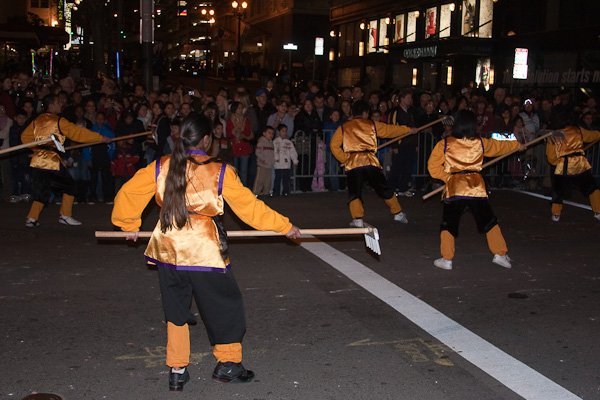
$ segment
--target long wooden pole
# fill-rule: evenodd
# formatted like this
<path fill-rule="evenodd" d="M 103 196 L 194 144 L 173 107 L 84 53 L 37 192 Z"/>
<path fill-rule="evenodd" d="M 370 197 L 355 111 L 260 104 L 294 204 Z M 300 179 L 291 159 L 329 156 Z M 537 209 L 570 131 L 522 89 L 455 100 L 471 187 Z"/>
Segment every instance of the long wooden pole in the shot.
<path fill-rule="evenodd" d="M 20 150 L 35 147 L 46 144 L 50 143 L 54 140 L 51 138 L 47 138 L 49 139 L 38 140 L 40 141 L 35 141 L 19 145 L 10 147 L 2 150 L 0 150 L 0 155 Z"/>
<path fill-rule="evenodd" d="M 501 156 L 495 158 L 482 165 L 482 169 L 486 168 L 496 163 L 501 160 L 514 154 L 520 151 L 520 148 L 512 151 Z M 525 144 L 526 147 L 536 144 L 540 142 L 553 135 L 553 132 L 550 132 L 537 138 Z M 435 195 L 443 191 L 445 187 L 445 184 L 438 188 L 428 193 L 421 198 L 424 200 L 426 200 Z"/>
<path fill-rule="evenodd" d="M 145 132 L 139 133 L 122 136 L 116 137 L 111 139 L 108 143 L 110 143 L 118 141 L 126 140 L 138 137 L 145 136 L 149 135 L 153 133 L 152 131 L 147 131 Z M 84 143 L 71 146 L 65 148 L 65 151 L 77 149 L 100 144 L 105 143 L 106 142 L 101 142 Z"/>
<path fill-rule="evenodd" d="M 302 236 L 322 236 L 345 235 L 359 235 L 372 233 L 375 228 L 370 228 L 344 228 L 322 229 L 301 229 Z M 257 237 L 280 236 L 284 236 L 284 234 L 272 231 L 244 230 L 239 230 L 235 231 L 227 231 L 227 237 Z M 123 238 L 132 233 L 119 231 L 95 231 L 95 237 L 100 238 Z M 151 231 L 141 231 L 137 233 L 139 238 L 147 238 L 151 237 L 152 233 Z"/>
<path fill-rule="evenodd" d="M 583 148 L 583 150 L 584 152 L 591 148 L 592 147 L 599 142 L 600 142 L 600 138 L 599 140 L 594 140 L 596 141 L 591 142 Z"/>
<path fill-rule="evenodd" d="M 389 145 L 397 142 L 401 140 L 406 137 L 411 135 L 411 133 L 408 133 L 397 137 L 382 144 L 377 147 L 377 151 Z M 417 128 L 416 132 L 413 134 L 415 134 L 424 130 L 430 127 L 439 123 L 448 118 L 449 117 L 443 117 Z"/>

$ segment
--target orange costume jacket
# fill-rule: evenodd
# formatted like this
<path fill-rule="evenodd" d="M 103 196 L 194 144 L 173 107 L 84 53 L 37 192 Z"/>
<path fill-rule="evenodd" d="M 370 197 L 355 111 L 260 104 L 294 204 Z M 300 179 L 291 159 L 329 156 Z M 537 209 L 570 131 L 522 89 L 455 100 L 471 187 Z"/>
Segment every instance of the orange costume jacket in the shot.
<path fill-rule="evenodd" d="M 480 173 L 484 157 L 496 157 L 517 149 L 521 146 L 518 141 L 499 141 L 491 139 L 481 138 L 468 139 L 464 138 L 447 137 L 436 144 L 428 161 L 428 169 L 431 176 L 446 182 L 443 198 L 447 199 L 474 198 L 488 198 L 483 178 Z"/>
<path fill-rule="evenodd" d="M 593 142 L 600 139 L 600 131 L 592 131 L 574 126 L 570 126 L 562 130 L 565 137 L 563 141 L 556 141 L 548 140 L 546 146 L 547 161 L 555 167 L 555 175 L 577 175 L 585 172 L 591 169 L 591 165 L 586 158 L 583 148 L 585 143 Z"/>
<path fill-rule="evenodd" d="M 21 135 L 22 144 L 47 139 L 54 135 L 60 143 L 64 143 L 66 137 L 76 142 L 87 143 L 98 142 L 102 140 L 102 135 L 89 130 L 74 124 L 65 119 L 54 114 L 46 113 L 39 116 L 25 129 Z M 50 170 L 60 170 L 61 157 L 52 143 L 47 145 L 33 148 L 33 155 L 30 166 L 36 168 Z"/>
<path fill-rule="evenodd" d="M 354 118 L 339 126 L 333 136 L 330 143 L 330 148 L 332 153 L 339 162 L 344 165 L 346 172 L 358 167 L 371 166 L 381 168 L 377 155 L 377 138 L 394 138 L 406 134 L 410 131 L 409 127 L 402 125 L 392 125 L 361 118 Z"/>
<path fill-rule="evenodd" d="M 224 200 L 239 218 L 257 230 L 271 230 L 284 234 L 288 232 L 292 226 L 288 219 L 271 209 L 253 195 L 251 191 L 244 187 L 232 167 L 224 163 L 211 162 L 204 152 L 195 151 L 191 153 L 196 163 L 188 162 L 186 175 L 187 179 L 186 200 L 190 221 L 181 229 L 174 228 L 162 233 L 160 219 L 153 232 L 145 253 L 146 259 L 152 263 L 181 270 L 225 272 L 230 265 L 228 257 L 221 252 L 223 244 L 214 218 L 224 213 Z M 154 196 L 158 205 L 162 206 L 170 158 L 165 156 L 158 162 L 154 162 L 140 171 L 124 185 L 116 196 L 112 216 L 112 223 L 125 231 L 134 232 L 138 231 L 141 225 L 141 215 L 149 201 Z"/>

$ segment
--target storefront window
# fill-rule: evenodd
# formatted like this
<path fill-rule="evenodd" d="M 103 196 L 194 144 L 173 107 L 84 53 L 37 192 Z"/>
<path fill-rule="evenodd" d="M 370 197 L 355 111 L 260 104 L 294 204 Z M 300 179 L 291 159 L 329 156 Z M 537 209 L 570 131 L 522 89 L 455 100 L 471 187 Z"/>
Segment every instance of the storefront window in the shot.
<path fill-rule="evenodd" d="M 479 25 L 478 36 L 484 38 L 491 38 L 492 36 L 493 7 L 493 0 L 480 0 Z"/>
<path fill-rule="evenodd" d="M 405 16 L 406 15 L 402 14 L 401 15 L 397 15 L 395 18 L 395 26 L 394 43 L 404 43 L 405 35 Z"/>
<path fill-rule="evenodd" d="M 412 42 L 416 41 L 416 21 L 419 15 L 419 11 L 416 11 L 408 13 L 407 24 L 406 41 L 408 42 Z"/>
<path fill-rule="evenodd" d="M 437 7 L 433 7 L 426 10 L 425 38 L 427 38 L 437 35 Z"/>
<path fill-rule="evenodd" d="M 462 29 L 461 33 L 465 36 L 475 36 L 476 27 L 477 27 L 475 18 L 476 14 L 476 0 L 463 0 L 462 9 Z"/>
<path fill-rule="evenodd" d="M 494 1 L 492 0 L 463 0 L 462 9 L 462 28 L 461 32 L 463 36 L 469 36 L 487 38 L 492 38 L 493 7 Z"/>
<path fill-rule="evenodd" d="M 441 38 L 445 37 L 449 37 L 451 33 L 451 15 L 454 4 L 446 4 L 441 6 L 440 11 L 439 37 Z"/>
<path fill-rule="evenodd" d="M 491 65 L 490 58 L 483 58 L 477 60 L 476 73 L 475 81 L 477 86 L 483 85 L 486 91 L 489 90 L 490 84 L 490 71 Z"/>
<path fill-rule="evenodd" d="M 367 52 L 370 53 L 375 52 L 377 51 L 378 41 L 378 33 L 377 20 L 373 20 L 369 22 L 368 39 L 368 47 Z"/>
<path fill-rule="evenodd" d="M 388 27 L 387 23 L 385 18 L 383 18 L 379 20 L 379 37 L 378 42 L 380 47 L 379 48 L 379 52 L 387 52 L 387 49 L 383 46 L 386 46 L 390 43 L 387 37 Z"/>

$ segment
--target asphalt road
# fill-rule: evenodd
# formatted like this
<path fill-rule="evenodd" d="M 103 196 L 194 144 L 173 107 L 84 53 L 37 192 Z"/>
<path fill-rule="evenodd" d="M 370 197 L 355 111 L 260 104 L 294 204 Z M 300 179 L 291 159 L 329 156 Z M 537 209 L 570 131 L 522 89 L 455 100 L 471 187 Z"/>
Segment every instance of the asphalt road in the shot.
<path fill-rule="evenodd" d="M 497 377 L 484 372 L 484 366 L 465 360 L 466 353 L 436 339 L 431 328 L 424 328 L 390 306 L 398 296 L 381 299 L 313 253 L 284 239 L 232 239 L 233 268 L 245 299 L 248 329 L 245 341 L 245 365 L 257 373 L 256 380 L 246 385 L 220 384 L 210 380 L 214 362 L 202 323 L 192 327 L 192 379 L 181 393 L 170 393 L 167 387 L 168 371 L 164 364 L 165 333 L 156 271 L 146 266 L 142 257 L 144 244 L 133 247 L 122 241 L 96 241 L 93 231 L 111 229 L 109 205 L 75 205 L 75 217 L 85 222 L 82 227 L 69 227 L 57 224 L 58 205 L 49 206 L 42 215 L 40 228 L 28 229 L 23 226 L 28 204 L 0 204 L 0 311 L 2 370 L 0 377 L 0 398 L 20 399 L 34 392 L 54 393 L 65 399 L 305 399 L 510 400 L 523 398 Z M 366 250 L 361 238 L 330 238 L 324 241 L 330 254 L 340 253 L 353 259 L 341 265 L 360 263 L 373 274 L 375 291 L 391 282 L 457 323 L 456 332 L 469 332 L 523 365 L 523 377 L 515 386 L 527 388 L 536 372 L 559 390 L 543 399 L 564 400 L 569 392 L 582 399 L 600 399 L 600 260 L 597 243 L 600 225 L 587 210 L 567 206 L 560 224 L 550 222 L 548 202 L 521 194 L 501 191 L 494 193 L 491 199 L 514 260 L 512 270 L 493 265 L 483 236 L 477 234 L 473 218 L 463 218 L 453 271 L 435 269 L 431 262 L 438 257 L 438 230 L 442 207 L 435 200 L 423 203 L 417 198 L 401 199 L 410 219 L 408 226 L 392 222 L 383 201 L 366 192 L 367 221 L 379 228 L 383 255 L 377 258 Z M 287 215 L 300 227 L 345 227 L 349 221 L 345 192 L 296 195 L 265 200 L 273 207 Z M 488 357 L 487 348 L 474 347 L 473 354 L 489 361 L 492 369 L 502 371 L 503 358 Z M 145 219 L 145 228 L 151 229 L 157 219 L 155 209 Z M 240 227 L 231 216 L 226 222 L 231 230 Z"/>

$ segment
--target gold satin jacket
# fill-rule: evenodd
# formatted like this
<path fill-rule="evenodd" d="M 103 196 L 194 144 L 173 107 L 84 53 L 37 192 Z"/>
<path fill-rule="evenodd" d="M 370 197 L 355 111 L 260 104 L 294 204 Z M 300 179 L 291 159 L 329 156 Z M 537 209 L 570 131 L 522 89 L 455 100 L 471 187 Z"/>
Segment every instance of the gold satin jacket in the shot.
<path fill-rule="evenodd" d="M 200 165 L 188 161 L 186 199 L 189 215 L 189 223 L 181 229 L 174 228 L 162 234 L 160 219 L 157 223 L 145 252 L 146 259 L 152 263 L 181 270 L 225 272 L 230 266 L 230 259 L 221 255 L 221 244 L 214 217 L 223 214 L 224 200 L 241 220 L 258 230 L 271 230 L 284 234 L 290 230 L 292 225 L 287 218 L 276 212 L 255 197 L 250 190 L 243 186 L 233 167 L 223 163 L 211 162 L 208 156 L 201 154 L 192 156 Z M 170 157 L 165 157 L 159 162 L 155 162 L 137 172 L 121 189 L 116 196 L 112 216 L 112 223 L 125 231 L 133 232 L 138 231 L 141 225 L 141 215 L 149 201 L 154 196 L 158 204 L 162 204 Z"/>
<path fill-rule="evenodd" d="M 406 134 L 410 131 L 409 127 L 402 125 L 392 125 L 361 118 L 353 118 L 338 127 L 331 139 L 330 146 L 331 151 L 334 156 L 340 163 L 344 165 L 346 172 L 358 167 L 371 166 L 381 168 L 377 155 L 377 138 L 394 138 Z"/>
<path fill-rule="evenodd" d="M 587 159 L 583 150 L 585 143 L 593 142 L 600 139 L 600 131 L 592 131 L 574 126 L 570 126 L 562 130 L 565 137 L 563 141 L 558 141 L 548 140 L 546 146 L 546 154 L 549 163 L 555 166 L 555 175 L 577 175 L 585 172 L 591 169 L 591 166 Z"/>
<path fill-rule="evenodd" d="M 487 192 L 483 178 L 480 173 L 483 163 L 484 157 L 496 157 L 520 148 L 519 141 L 500 141 L 484 138 L 467 139 L 463 138 L 447 137 L 436 144 L 428 161 L 428 169 L 431 177 L 447 182 L 443 196 L 444 199 L 479 198 L 487 198 Z"/>
<path fill-rule="evenodd" d="M 40 115 L 28 125 L 21 135 L 22 144 L 47 139 L 54 135 L 61 144 L 68 138 L 74 141 L 84 143 L 98 142 L 102 140 L 102 135 L 76 125 L 54 114 L 46 113 Z M 49 170 L 60 170 L 61 156 L 51 142 L 46 145 L 31 149 L 33 152 L 30 167 Z"/>

